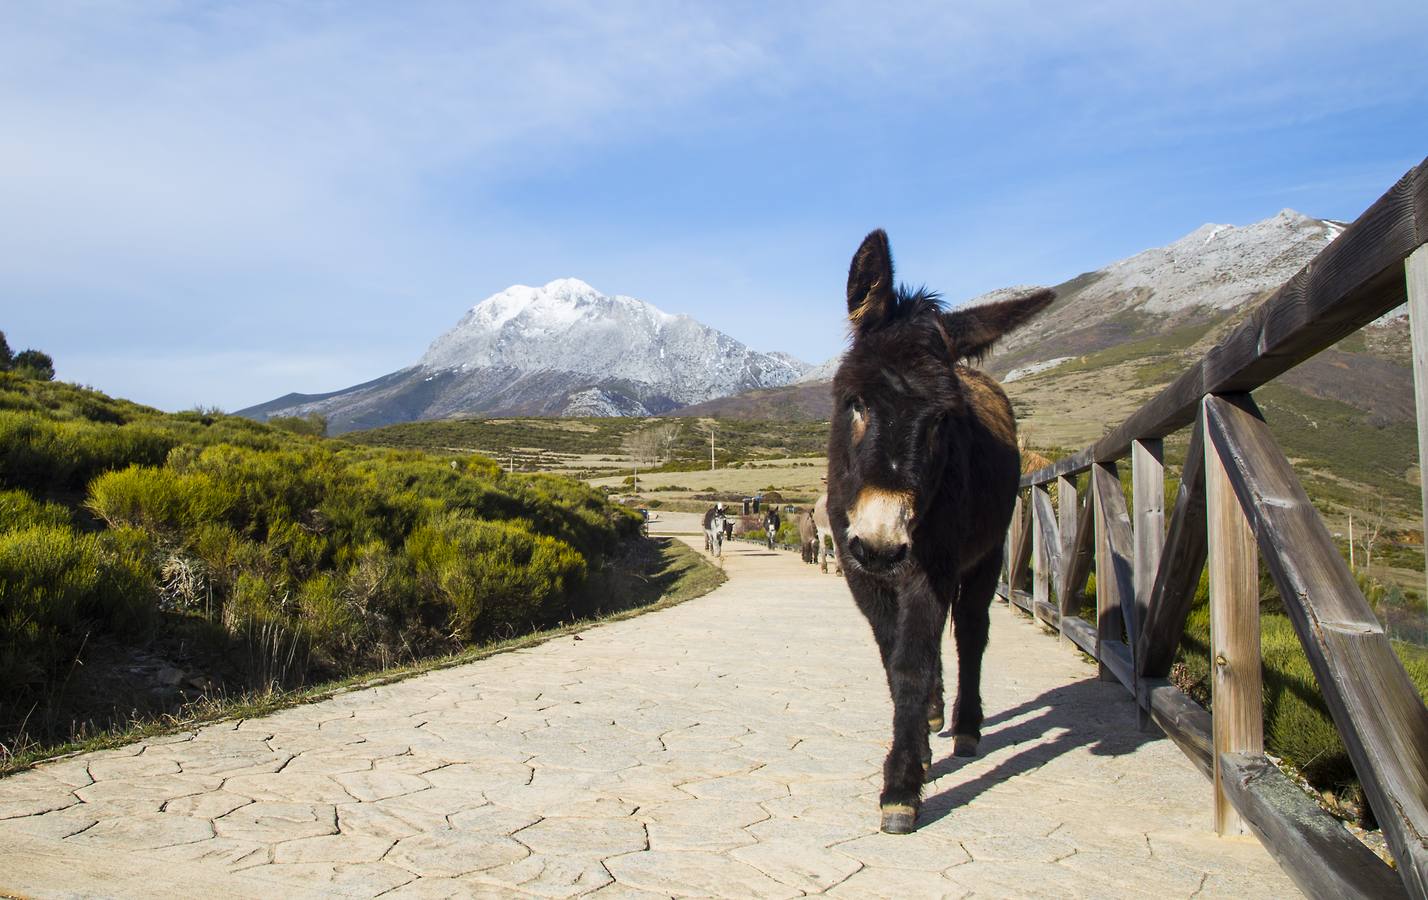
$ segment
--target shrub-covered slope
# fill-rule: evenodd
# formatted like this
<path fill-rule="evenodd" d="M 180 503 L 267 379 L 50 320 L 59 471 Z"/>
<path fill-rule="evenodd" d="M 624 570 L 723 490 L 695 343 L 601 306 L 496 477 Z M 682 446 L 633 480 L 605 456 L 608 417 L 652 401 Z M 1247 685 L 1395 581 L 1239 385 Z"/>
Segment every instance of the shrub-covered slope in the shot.
<path fill-rule="evenodd" d="M 205 656 L 206 666 L 227 690 L 245 690 L 344 674 L 504 635 L 565 617 L 588 573 L 605 565 L 639 529 L 639 519 L 581 483 L 545 475 L 506 474 L 486 458 L 356 446 L 224 415 L 161 412 L 78 387 L 0 372 L 0 744 L 65 726 L 66 688 L 89 655 L 168 643 Z"/>

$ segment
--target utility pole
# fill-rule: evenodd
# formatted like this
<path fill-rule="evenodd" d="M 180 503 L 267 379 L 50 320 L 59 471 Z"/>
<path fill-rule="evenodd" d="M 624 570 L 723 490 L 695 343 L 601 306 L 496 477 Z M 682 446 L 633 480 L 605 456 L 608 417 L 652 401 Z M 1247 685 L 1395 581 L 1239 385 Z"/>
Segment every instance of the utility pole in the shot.
<path fill-rule="evenodd" d="M 715 427 L 711 422 L 710 429 L 710 448 L 711 472 L 715 471 Z"/>

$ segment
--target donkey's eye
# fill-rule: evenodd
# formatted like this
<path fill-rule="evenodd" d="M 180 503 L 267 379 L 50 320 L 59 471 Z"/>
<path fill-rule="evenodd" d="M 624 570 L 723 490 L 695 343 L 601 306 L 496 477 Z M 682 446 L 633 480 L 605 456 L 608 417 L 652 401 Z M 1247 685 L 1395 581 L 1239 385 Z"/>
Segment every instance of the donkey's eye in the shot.
<path fill-rule="evenodd" d="M 866 408 L 861 398 L 854 397 L 849 402 L 849 408 L 855 416 L 862 418 L 866 418 Z"/>

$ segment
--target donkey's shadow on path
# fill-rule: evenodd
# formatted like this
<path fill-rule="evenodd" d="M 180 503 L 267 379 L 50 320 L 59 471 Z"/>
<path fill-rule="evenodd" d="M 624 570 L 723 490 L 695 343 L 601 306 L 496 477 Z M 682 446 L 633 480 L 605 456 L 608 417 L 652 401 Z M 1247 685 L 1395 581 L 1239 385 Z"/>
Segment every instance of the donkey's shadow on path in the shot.
<path fill-rule="evenodd" d="M 923 825 L 939 820 L 1001 782 L 1033 772 L 1062 754 L 1085 747 L 1096 756 L 1115 756 L 1131 753 L 1148 742 L 1162 738 L 1158 727 L 1143 732 L 1137 729 L 1135 707 L 1117 683 L 1104 682 L 1092 677 L 1045 692 L 1013 708 L 996 713 L 986 718 L 977 757 L 946 756 L 935 760 L 927 776 L 930 784 L 1007 747 L 1028 746 L 975 777 L 925 797 L 918 823 Z"/>

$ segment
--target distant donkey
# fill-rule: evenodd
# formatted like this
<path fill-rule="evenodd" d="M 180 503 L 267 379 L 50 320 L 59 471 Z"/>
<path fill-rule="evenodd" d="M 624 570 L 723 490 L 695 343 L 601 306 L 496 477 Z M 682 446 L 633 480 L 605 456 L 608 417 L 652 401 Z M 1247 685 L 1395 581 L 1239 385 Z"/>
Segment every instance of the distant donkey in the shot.
<path fill-rule="evenodd" d="M 832 537 L 832 528 L 827 509 L 828 496 L 825 492 L 817 498 L 813 512 L 813 517 L 817 533 L 818 561 L 822 572 L 826 573 L 828 569 L 828 558 L 830 554 L 834 557 L 835 574 L 842 574 L 842 562 L 838 555 L 839 551 L 836 542 L 829 550 L 828 545 Z"/>
<path fill-rule="evenodd" d="M 702 522 L 706 540 L 706 549 L 714 556 L 719 558 L 722 554 L 722 546 L 726 537 L 727 516 L 723 504 L 719 503 L 714 507 L 709 508 L 704 515 Z"/>
<path fill-rule="evenodd" d="M 1002 559 L 1002 549 L 1021 470 L 1012 407 L 995 380 L 961 363 L 983 357 L 994 341 L 1050 304 L 1055 293 L 1042 289 L 1014 299 L 946 312 L 933 292 L 895 287 L 887 235 L 880 229 L 868 235 L 852 260 L 846 289 L 853 342 L 834 378 L 835 405 L 830 434 L 827 512 L 848 583 L 858 606 L 873 627 L 895 708 L 892 746 L 884 765 L 884 785 L 880 800 L 882 831 L 901 834 L 914 830 L 924 777 L 931 764 L 929 732 L 944 725 L 940 636 L 951 608 L 958 659 L 957 696 L 953 714 L 954 754 L 975 756 L 983 717 L 979 687 L 981 663 L 988 637 L 990 605 Z"/>
<path fill-rule="evenodd" d="M 798 514 L 797 523 L 800 539 L 801 559 L 806 563 L 817 563 L 820 550 L 819 543 L 819 533 L 813 518 L 813 509 L 805 509 Z"/>

